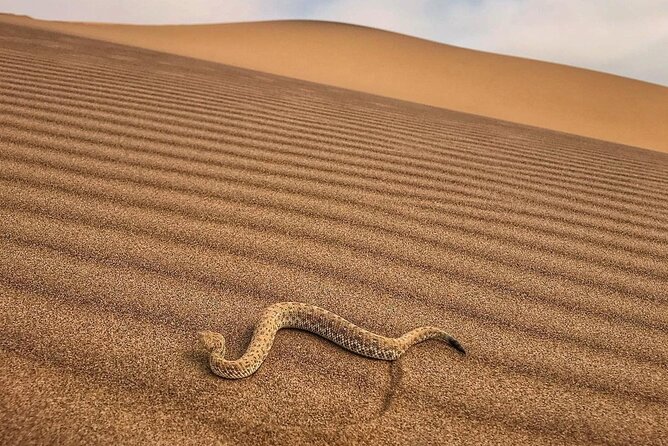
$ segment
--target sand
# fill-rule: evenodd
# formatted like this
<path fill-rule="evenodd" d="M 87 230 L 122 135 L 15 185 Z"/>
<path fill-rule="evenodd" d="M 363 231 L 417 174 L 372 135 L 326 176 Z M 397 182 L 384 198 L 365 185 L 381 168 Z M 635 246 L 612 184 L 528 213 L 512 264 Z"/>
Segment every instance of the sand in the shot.
<path fill-rule="evenodd" d="M 668 155 L 660 153 L 187 58 L 6 24 L 0 27 L 0 440 L 0 444 L 370 444 L 374 445 L 433 444 L 659 444 L 668 434 Z M 359 357 L 313 335 L 293 330 L 281 331 L 267 361 L 252 378 L 232 382 L 212 375 L 196 342 L 197 330 L 217 330 L 227 335 L 231 357 L 243 353 L 259 313 L 271 302 L 299 300 L 325 307 L 366 328 L 392 337 L 426 323 L 441 326 L 459 338 L 470 352 L 465 358 L 436 341 L 417 346 L 393 364 Z"/>
<path fill-rule="evenodd" d="M 289 21 L 204 25 L 158 26 L 97 24 L 42 21 L 9 15 L 0 15 L 0 21 L 52 30 L 197 58 L 444 108 L 666 152 L 668 148 L 668 87 L 573 67 L 470 50 L 370 28 L 325 22 Z"/>

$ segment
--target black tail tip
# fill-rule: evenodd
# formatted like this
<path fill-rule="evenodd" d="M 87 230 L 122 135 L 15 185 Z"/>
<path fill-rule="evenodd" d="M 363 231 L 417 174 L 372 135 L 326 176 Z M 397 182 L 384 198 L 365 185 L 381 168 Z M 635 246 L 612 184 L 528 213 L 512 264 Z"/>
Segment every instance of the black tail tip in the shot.
<path fill-rule="evenodd" d="M 466 353 L 465 349 L 464 348 L 456 339 L 452 338 L 451 340 L 450 338 L 449 344 L 454 348 L 461 353 L 465 355 Z"/>

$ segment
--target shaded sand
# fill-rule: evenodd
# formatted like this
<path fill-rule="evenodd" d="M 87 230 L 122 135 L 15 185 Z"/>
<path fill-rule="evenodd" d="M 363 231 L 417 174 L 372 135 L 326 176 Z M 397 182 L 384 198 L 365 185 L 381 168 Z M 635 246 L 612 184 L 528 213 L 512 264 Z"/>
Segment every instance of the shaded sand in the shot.
<path fill-rule="evenodd" d="M 655 444 L 668 437 L 668 155 L 174 56 L 4 24 L 0 34 L 0 444 L 404 444 Z M 415 346 L 395 364 L 359 357 L 311 334 L 282 330 L 266 362 L 250 380 L 230 381 L 212 376 L 195 338 L 198 330 L 225 332 L 232 358 L 244 351 L 259 313 L 271 302 L 299 300 L 324 307 L 370 330 L 393 337 L 419 325 L 438 325 L 459 338 L 471 354 L 465 358 L 437 341 Z"/>
<path fill-rule="evenodd" d="M 112 25 L 40 21 L 24 17 L 0 15 L 0 21 L 37 27 L 213 61 L 325 84 L 556 130 L 662 151 L 668 151 L 668 87 L 567 66 L 458 48 L 394 33 L 356 26 L 322 22 L 290 21 L 208 25 L 162 26 Z"/>

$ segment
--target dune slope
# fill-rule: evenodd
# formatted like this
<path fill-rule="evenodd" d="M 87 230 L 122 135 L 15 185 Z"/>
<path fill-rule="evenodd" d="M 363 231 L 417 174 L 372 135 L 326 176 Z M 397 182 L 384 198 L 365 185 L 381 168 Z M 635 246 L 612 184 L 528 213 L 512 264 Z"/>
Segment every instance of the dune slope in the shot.
<path fill-rule="evenodd" d="M 0 31 L 0 444 L 504 444 L 657 444 L 668 436 L 668 262 L 668 155 L 185 58 L 5 24 Z M 266 363 L 251 379 L 230 382 L 212 375 L 196 342 L 196 331 L 208 329 L 226 333 L 232 358 L 244 350 L 258 315 L 270 303 L 285 300 L 305 301 L 325 307 L 368 329 L 394 337 L 418 325 L 440 325 L 459 338 L 470 353 L 464 358 L 436 341 L 419 345 L 393 364 L 361 358 L 310 334 L 294 331 L 281 332 Z"/>
<path fill-rule="evenodd" d="M 668 150 L 668 88 L 661 86 L 577 68 L 469 50 L 369 28 L 325 22 L 289 21 L 211 25 L 158 26 L 116 25 L 40 21 L 22 17 L 0 15 L 0 21 L 37 27 L 218 62 L 445 108 L 662 151 Z"/>

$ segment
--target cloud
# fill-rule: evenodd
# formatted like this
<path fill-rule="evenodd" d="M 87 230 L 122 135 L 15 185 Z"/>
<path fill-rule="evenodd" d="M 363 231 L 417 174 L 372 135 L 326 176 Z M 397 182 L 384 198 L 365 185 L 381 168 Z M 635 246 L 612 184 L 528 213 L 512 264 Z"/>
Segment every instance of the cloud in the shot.
<path fill-rule="evenodd" d="M 496 52 L 552 61 L 629 75 L 668 84 L 668 64 L 663 63 L 668 45 L 668 5 L 665 1 L 649 0 L 637 0 L 633 2 L 608 0 L 579 1 L 575 0 L 542 0 L 530 2 L 516 1 L 513 7 L 501 11 L 500 2 L 482 2 L 475 7 L 464 7 L 459 13 L 461 27 L 456 34 L 448 37 L 464 46 L 478 48 Z"/>
<path fill-rule="evenodd" d="M 83 21 L 144 24 L 172 24 L 214 22 L 249 21 L 264 16 L 273 17 L 286 7 L 289 1 L 243 0 L 222 1 L 216 0 L 119 0 L 112 1 L 102 0 L 71 0 L 67 1 L 35 0 L 27 2 L 23 0 L 0 0 L 0 10 L 24 14 L 37 18 L 53 20 Z"/>
<path fill-rule="evenodd" d="M 464 47 L 549 61 L 594 69 L 668 85 L 668 64 L 664 55 L 668 49 L 668 3 L 664 0 L 401 0 L 118 0 L 71 0 L 63 3 L 50 0 L 0 0 L 0 11 L 20 13 L 48 19 L 129 23 L 182 23 L 227 22 L 286 19 L 290 18 L 338 21 L 386 29 Z"/>

